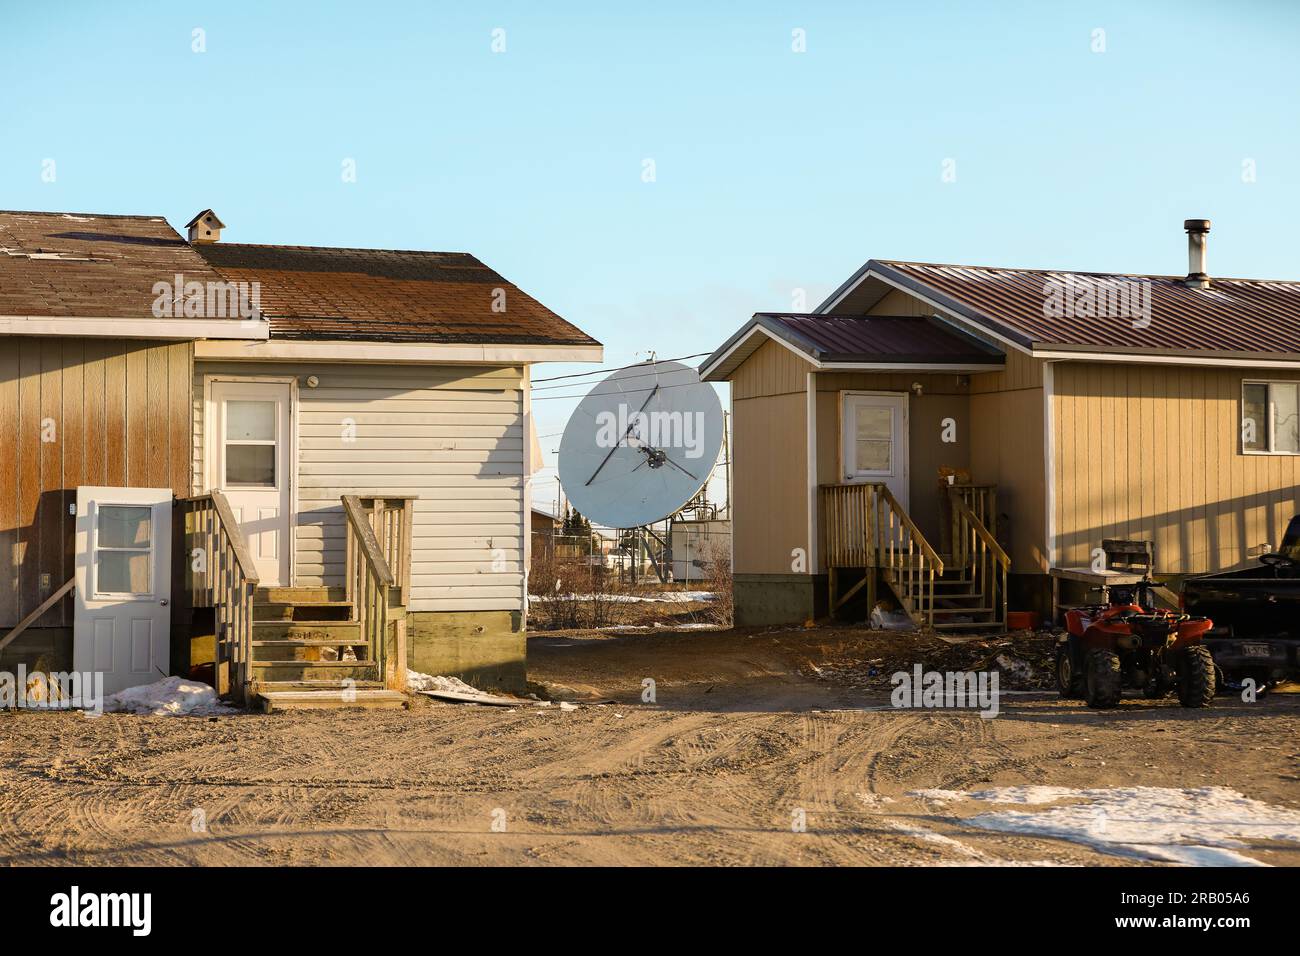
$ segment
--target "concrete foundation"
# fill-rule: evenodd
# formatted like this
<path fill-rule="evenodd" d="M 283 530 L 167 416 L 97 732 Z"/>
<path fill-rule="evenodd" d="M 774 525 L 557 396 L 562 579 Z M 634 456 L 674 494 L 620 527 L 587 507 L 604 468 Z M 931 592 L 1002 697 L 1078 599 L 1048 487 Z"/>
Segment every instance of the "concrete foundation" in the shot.
<path fill-rule="evenodd" d="M 733 579 L 734 621 L 737 626 L 759 626 L 785 624 L 800 624 L 826 614 L 826 575 L 790 574 L 737 574 Z"/>

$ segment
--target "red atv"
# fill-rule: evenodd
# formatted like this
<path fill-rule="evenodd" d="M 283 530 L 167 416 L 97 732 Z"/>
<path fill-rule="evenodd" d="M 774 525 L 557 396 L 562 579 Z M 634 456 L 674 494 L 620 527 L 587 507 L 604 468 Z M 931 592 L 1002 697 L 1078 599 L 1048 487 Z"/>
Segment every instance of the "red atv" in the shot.
<path fill-rule="evenodd" d="M 1130 585 L 1099 588 L 1108 603 L 1072 609 L 1066 613 L 1067 633 L 1059 638 L 1056 648 L 1056 677 L 1059 694 L 1066 699 L 1084 699 L 1091 708 L 1114 708 L 1120 701 L 1123 687 L 1139 688 L 1148 699 L 1163 699 L 1176 686 L 1182 707 L 1209 707 L 1216 692 L 1216 670 L 1210 651 L 1202 643 L 1203 636 L 1214 626 L 1211 620 L 1156 608 L 1150 592 L 1158 583 L 1149 580 Z"/>

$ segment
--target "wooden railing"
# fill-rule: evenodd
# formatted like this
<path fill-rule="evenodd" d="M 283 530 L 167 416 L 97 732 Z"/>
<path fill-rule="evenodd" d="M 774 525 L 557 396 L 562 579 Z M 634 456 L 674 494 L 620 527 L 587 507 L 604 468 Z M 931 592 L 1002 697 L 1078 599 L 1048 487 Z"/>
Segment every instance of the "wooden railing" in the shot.
<path fill-rule="evenodd" d="M 185 545 L 185 586 L 191 607 L 213 608 L 215 641 L 214 680 L 218 694 L 232 696 L 241 703 L 246 701 L 252 676 L 253 597 L 259 578 L 227 499 L 222 493 L 214 491 L 208 494 L 181 499 L 177 503 Z"/>
<path fill-rule="evenodd" d="M 992 532 L 959 489 L 970 486 L 954 486 L 949 493 L 953 516 L 953 543 L 955 559 L 961 561 L 960 565 L 971 578 L 972 590 L 982 596 L 981 606 L 992 609 L 999 624 L 1005 625 L 1007 614 L 1007 589 L 1010 559 Z"/>
<path fill-rule="evenodd" d="M 384 556 L 393 577 L 394 596 L 397 605 L 406 606 L 409 602 L 410 592 L 413 514 L 414 502 L 419 499 L 415 496 L 379 497 L 378 496 L 355 496 L 374 533 L 381 552 Z M 353 581 L 353 575 L 348 574 L 348 582 Z"/>
<path fill-rule="evenodd" d="M 933 627 L 935 606 L 935 580 L 945 571 L 942 559 L 885 485 L 868 483 L 851 485 L 823 485 L 820 490 L 825 521 L 824 552 L 829 574 L 832 580 L 832 610 L 846 601 L 862 586 L 870 587 L 875 568 L 881 569 L 910 616 L 919 623 Z M 835 596 L 837 568 L 863 568 L 866 572 L 863 581 L 842 596 Z"/>
<path fill-rule="evenodd" d="M 381 679 L 388 677 L 387 640 L 390 592 L 396 580 L 376 531 L 376 518 L 381 529 L 385 527 L 384 508 L 367 510 L 362 499 L 354 495 L 343 495 L 341 499 L 346 519 L 347 535 L 346 579 L 348 599 L 353 605 L 361 637 L 369 647 L 370 659 L 379 663 Z M 410 541 L 408 525 L 404 540 Z"/>
<path fill-rule="evenodd" d="M 935 604 L 935 579 L 945 571 L 943 561 L 887 487 L 883 484 L 877 486 L 880 503 L 881 566 L 906 609 L 917 622 L 933 627 Z"/>
<path fill-rule="evenodd" d="M 997 485 L 952 484 L 948 486 L 948 497 L 950 502 L 954 497 L 959 497 L 969 508 L 983 525 L 996 537 L 997 533 Z M 964 545 L 956 509 L 949 506 L 951 521 L 951 550 L 956 564 L 964 566 L 970 557 L 962 549 Z"/>

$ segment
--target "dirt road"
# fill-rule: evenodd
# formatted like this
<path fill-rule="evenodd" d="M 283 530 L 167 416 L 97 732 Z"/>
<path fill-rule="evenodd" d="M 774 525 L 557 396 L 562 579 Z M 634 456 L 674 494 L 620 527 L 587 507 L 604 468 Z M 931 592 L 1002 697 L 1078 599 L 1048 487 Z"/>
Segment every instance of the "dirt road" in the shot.
<path fill-rule="evenodd" d="M 956 791 L 1007 786 L 1229 788 L 1289 813 L 1300 809 L 1300 695 L 1275 695 L 1253 705 L 1224 697 L 1212 711 L 1184 711 L 1173 699 L 1157 704 L 1130 697 L 1118 712 L 1096 713 L 1046 694 L 1008 696 L 993 721 L 970 712 L 892 711 L 885 696 L 808 677 L 808 664 L 853 650 L 854 634 L 820 631 L 538 637 L 530 641 L 530 674 L 554 690 L 617 700 L 606 706 L 490 708 L 417 701 L 411 711 L 240 714 L 212 719 L 0 712 L 0 864 L 170 864 L 982 864 L 997 863 L 1127 865 L 1142 856 L 1099 852 L 1080 842 L 1033 834 L 992 832 L 967 822 L 989 805 L 908 795 L 923 788 Z M 1300 842 L 1249 839 L 1241 854 L 1272 865 L 1300 865 Z M 641 703 L 645 678 L 654 680 L 656 703 Z"/>

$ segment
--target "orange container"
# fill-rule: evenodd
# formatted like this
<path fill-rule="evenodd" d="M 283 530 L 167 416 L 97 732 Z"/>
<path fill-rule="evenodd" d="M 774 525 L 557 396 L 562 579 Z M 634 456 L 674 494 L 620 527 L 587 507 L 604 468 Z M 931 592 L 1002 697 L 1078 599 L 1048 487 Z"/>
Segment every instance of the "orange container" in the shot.
<path fill-rule="evenodd" d="M 1040 617 L 1037 612 L 1027 611 L 1008 611 L 1007 627 L 1009 631 L 1026 630 L 1035 630 L 1039 627 Z"/>

